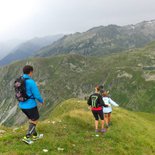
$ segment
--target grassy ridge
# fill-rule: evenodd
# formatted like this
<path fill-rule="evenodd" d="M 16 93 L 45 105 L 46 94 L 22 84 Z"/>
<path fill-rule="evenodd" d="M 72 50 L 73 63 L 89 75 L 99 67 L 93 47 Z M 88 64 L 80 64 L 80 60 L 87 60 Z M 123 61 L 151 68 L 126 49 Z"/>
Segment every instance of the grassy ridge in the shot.
<path fill-rule="evenodd" d="M 4 128 L 9 131 L 0 137 L 0 153 L 8 155 L 10 154 L 14 155 L 18 155 L 45 154 L 68 154 L 86 155 L 105 154 L 112 155 L 119 154 L 124 155 L 133 154 L 140 155 L 147 154 L 151 155 L 155 154 L 155 119 L 153 114 L 141 113 L 132 112 L 121 108 L 114 108 L 112 116 L 112 126 L 109 128 L 107 133 L 103 134 L 99 133 L 99 137 L 96 136 L 94 132 L 94 121 L 93 117 L 91 113 L 88 109 L 85 101 L 74 99 L 70 99 L 56 106 L 51 115 L 49 115 L 48 119 L 40 123 L 38 126 L 40 133 L 44 133 L 45 137 L 41 140 L 36 141 L 32 146 L 26 145 L 21 142 L 21 138 L 24 134 L 26 129 L 26 125 L 13 132 L 13 130 Z M 42 149 L 48 149 L 48 153 L 44 153 Z"/>

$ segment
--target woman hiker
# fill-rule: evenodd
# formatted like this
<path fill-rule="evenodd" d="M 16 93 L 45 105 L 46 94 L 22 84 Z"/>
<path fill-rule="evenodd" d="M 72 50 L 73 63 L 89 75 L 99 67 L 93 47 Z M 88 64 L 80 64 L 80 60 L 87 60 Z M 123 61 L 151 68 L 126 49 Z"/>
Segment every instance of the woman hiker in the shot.
<path fill-rule="evenodd" d="M 108 92 L 104 90 L 101 91 L 102 97 L 102 98 L 105 104 L 109 105 L 111 105 L 107 107 L 103 107 L 103 111 L 106 124 L 106 127 L 110 127 L 109 126 L 111 122 L 111 116 L 112 110 L 112 106 L 114 106 L 118 107 L 119 105 L 109 97 L 108 96 Z"/>

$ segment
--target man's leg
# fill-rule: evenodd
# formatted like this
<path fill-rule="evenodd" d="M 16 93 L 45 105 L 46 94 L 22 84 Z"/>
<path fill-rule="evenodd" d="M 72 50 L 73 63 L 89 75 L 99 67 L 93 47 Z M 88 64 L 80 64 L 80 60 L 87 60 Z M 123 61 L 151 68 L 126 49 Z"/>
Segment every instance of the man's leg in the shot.
<path fill-rule="evenodd" d="M 32 137 L 30 136 L 32 135 L 37 136 L 36 128 L 37 122 L 38 121 L 35 121 L 29 120 L 29 126 L 26 136 L 28 138 Z"/>
<path fill-rule="evenodd" d="M 98 111 L 98 114 L 101 120 L 101 129 L 104 129 L 104 117 L 103 110 L 99 110 L 101 111 Z"/>
<path fill-rule="evenodd" d="M 93 115 L 95 119 L 95 131 L 98 132 L 98 121 L 99 119 L 97 111 L 92 111 Z"/>
<path fill-rule="evenodd" d="M 102 124 L 101 128 L 104 129 L 104 119 L 100 121 L 103 121 L 101 122 Z"/>
<path fill-rule="evenodd" d="M 98 113 L 100 117 L 102 124 L 101 128 L 101 132 L 104 132 L 102 133 L 106 132 L 106 129 L 104 129 L 104 117 L 103 110 L 99 110 L 101 111 L 98 111 Z"/>
<path fill-rule="evenodd" d="M 37 107 L 35 107 L 31 109 L 22 109 L 22 110 L 27 117 L 28 117 L 29 121 L 29 125 L 28 130 L 26 136 L 28 138 L 32 136 L 30 135 L 37 135 L 36 129 L 37 121 L 39 118 L 39 113 Z"/>
<path fill-rule="evenodd" d="M 95 129 L 97 132 L 98 128 L 98 120 L 95 120 Z"/>

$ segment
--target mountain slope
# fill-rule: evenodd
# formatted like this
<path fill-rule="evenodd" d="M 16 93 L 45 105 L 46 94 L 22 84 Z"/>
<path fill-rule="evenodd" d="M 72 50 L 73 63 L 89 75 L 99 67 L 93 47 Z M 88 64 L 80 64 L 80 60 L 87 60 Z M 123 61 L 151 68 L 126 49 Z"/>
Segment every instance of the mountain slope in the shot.
<path fill-rule="evenodd" d="M 0 60 L 10 53 L 13 49 L 14 50 L 15 47 L 19 45 L 23 42 L 22 40 L 18 40 L 14 39 L 16 40 L 9 40 L 4 42 L 0 42 Z"/>
<path fill-rule="evenodd" d="M 17 47 L 10 53 L 1 60 L 0 61 L 0 66 L 2 66 L 10 63 L 14 61 L 25 59 L 32 56 L 36 54 L 38 50 L 45 46 L 46 46 L 52 43 L 62 37 L 62 35 L 56 35 L 54 36 L 50 36 L 39 38 L 35 38 L 20 44 L 18 47 Z"/>
<path fill-rule="evenodd" d="M 46 118 L 54 105 L 63 100 L 74 97 L 83 98 L 87 97 L 94 89 L 95 84 L 104 84 L 105 89 L 109 89 L 113 99 L 121 105 L 121 106 L 131 110 L 138 111 L 142 111 L 155 113 L 155 98 L 154 94 L 155 90 L 155 66 L 154 68 L 155 60 L 155 42 L 143 48 L 133 50 L 129 52 L 120 53 L 98 58 L 99 57 L 86 57 L 74 54 L 45 58 L 30 59 L 19 62 L 0 68 L 0 88 L 1 86 L 0 95 L 0 122 L 8 125 L 17 124 L 23 123 L 25 120 L 17 107 L 17 102 L 14 97 L 13 83 L 16 77 L 22 73 L 22 69 L 25 64 L 29 64 L 34 66 L 34 77 L 33 77 L 36 81 L 47 104 L 46 110 L 41 110 L 43 116 Z"/>
<path fill-rule="evenodd" d="M 21 142 L 21 137 L 25 134 L 26 126 L 24 126 L 17 128 L 8 129 L 3 127 L 7 132 L 0 136 L 0 152 L 7 155 L 12 154 L 18 155 L 21 154 L 27 155 L 32 154 L 45 154 L 42 149 L 47 149 L 49 154 L 57 155 L 58 154 L 83 154 L 87 155 L 94 154 L 104 154 L 113 155 L 117 154 L 126 155 L 134 154 L 138 155 L 143 155 L 147 154 L 152 155 L 155 153 L 155 120 L 154 115 L 150 114 L 142 113 L 131 112 L 121 108 L 114 108 L 112 116 L 112 126 L 108 129 L 107 133 L 103 134 L 99 133 L 97 137 L 94 131 L 94 120 L 92 114 L 88 109 L 85 101 L 74 99 L 70 99 L 58 105 L 52 112 L 48 119 L 40 123 L 38 126 L 40 133 L 44 133 L 44 139 L 36 141 L 33 145 L 29 146 Z M 149 119 L 144 116 L 148 115 Z"/>
<path fill-rule="evenodd" d="M 151 20 L 153 21 L 146 21 L 139 23 L 135 25 L 120 26 L 114 25 L 105 26 L 101 26 L 94 28 L 91 29 L 86 32 L 82 33 L 77 33 L 69 35 L 64 36 L 64 37 L 52 44 L 40 50 L 41 51 L 37 53 L 37 56 L 46 56 L 71 53 L 76 53 L 86 55 L 97 55 L 99 56 L 111 53 L 114 53 L 122 51 L 133 48 L 142 47 L 146 45 L 148 43 L 155 40 L 155 20 Z"/>

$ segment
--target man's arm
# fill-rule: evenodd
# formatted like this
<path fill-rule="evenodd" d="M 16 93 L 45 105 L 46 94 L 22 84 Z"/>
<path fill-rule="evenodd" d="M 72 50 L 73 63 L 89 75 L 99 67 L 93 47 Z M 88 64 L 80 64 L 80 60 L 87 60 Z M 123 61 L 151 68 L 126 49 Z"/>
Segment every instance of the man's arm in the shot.
<path fill-rule="evenodd" d="M 117 103 L 110 98 L 109 99 L 110 104 L 112 104 L 114 106 L 119 106 Z"/>
<path fill-rule="evenodd" d="M 88 106 L 88 109 L 91 110 L 91 96 L 90 96 L 87 102 Z"/>
<path fill-rule="evenodd" d="M 91 106 L 91 96 L 90 96 L 87 102 L 88 105 Z"/>
<path fill-rule="evenodd" d="M 31 83 L 31 90 L 34 98 L 38 100 L 40 103 L 44 104 L 43 98 L 42 98 L 39 90 L 35 82 L 33 80 Z"/>

